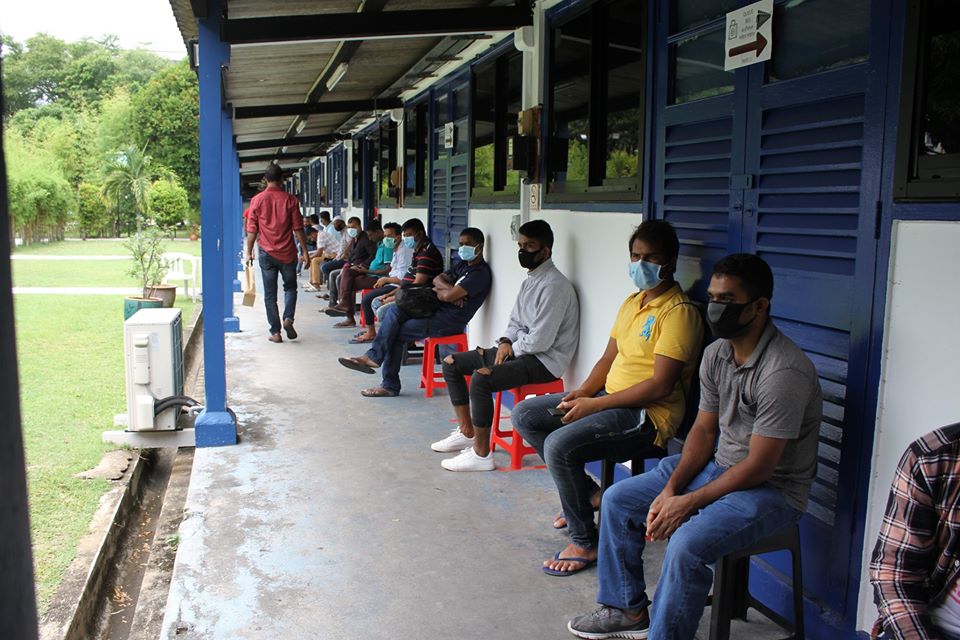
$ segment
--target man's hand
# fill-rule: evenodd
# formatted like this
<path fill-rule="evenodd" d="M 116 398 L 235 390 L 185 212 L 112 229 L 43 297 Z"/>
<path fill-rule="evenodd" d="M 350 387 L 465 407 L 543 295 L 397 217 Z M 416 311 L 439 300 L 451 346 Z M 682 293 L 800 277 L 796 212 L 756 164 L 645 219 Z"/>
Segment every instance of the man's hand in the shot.
<path fill-rule="evenodd" d="M 590 415 L 600 410 L 599 399 L 591 397 L 578 397 L 569 401 L 565 399 L 558 404 L 558 408 L 567 411 L 561 418 L 562 423 L 567 424 Z"/>
<path fill-rule="evenodd" d="M 576 389 L 566 394 L 562 399 L 562 402 L 569 402 L 574 400 L 578 398 L 591 397 L 592 394 L 587 393 L 584 389 Z"/>
<path fill-rule="evenodd" d="M 647 531 L 647 537 L 651 540 L 666 540 L 692 515 L 697 511 L 697 506 L 694 498 L 689 494 L 675 495 L 665 489 L 654 501 L 649 508 L 646 527 Z"/>
<path fill-rule="evenodd" d="M 382 277 L 378 279 L 374 285 L 374 288 L 380 288 L 389 283 L 387 283 L 387 279 L 386 277 Z"/>
<path fill-rule="evenodd" d="M 304 250 L 301 255 L 301 262 L 304 267 L 309 267 L 310 263 L 310 258 L 306 250 Z"/>
<path fill-rule="evenodd" d="M 495 365 L 499 365 L 506 361 L 509 358 L 515 357 L 511 342 L 501 342 L 498 347 L 495 359 Z"/>
<path fill-rule="evenodd" d="M 351 269 L 356 272 L 359 273 L 366 273 L 367 271 L 368 270 L 361 265 L 351 265 Z"/>
<path fill-rule="evenodd" d="M 248 267 L 252 267 L 254 263 L 254 258 L 252 254 L 248 254 L 246 259 L 245 262 Z"/>

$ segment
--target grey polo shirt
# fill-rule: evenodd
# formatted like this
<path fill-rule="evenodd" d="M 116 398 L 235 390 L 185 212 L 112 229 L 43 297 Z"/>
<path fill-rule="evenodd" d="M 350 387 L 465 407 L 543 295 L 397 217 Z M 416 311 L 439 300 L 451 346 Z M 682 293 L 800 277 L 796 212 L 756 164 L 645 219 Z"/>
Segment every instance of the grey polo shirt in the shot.
<path fill-rule="evenodd" d="M 720 467 L 729 468 L 747 457 L 752 434 L 789 440 L 769 482 L 783 493 L 788 503 L 801 511 L 805 510 L 811 484 L 816 474 L 819 426 L 821 421 L 822 397 L 818 377 L 814 365 L 798 346 L 780 332 L 771 321 L 767 326 L 749 359 L 741 367 L 736 364 L 731 343 L 720 338 L 706 348 L 700 371 L 701 387 L 700 410 L 719 414 L 720 437 L 714 460 Z"/>

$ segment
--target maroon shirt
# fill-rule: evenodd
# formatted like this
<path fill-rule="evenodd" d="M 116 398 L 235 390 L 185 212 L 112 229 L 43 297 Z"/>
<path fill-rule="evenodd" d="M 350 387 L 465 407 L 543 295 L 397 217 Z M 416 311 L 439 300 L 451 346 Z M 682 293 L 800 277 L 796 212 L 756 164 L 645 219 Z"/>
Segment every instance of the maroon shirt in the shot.
<path fill-rule="evenodd" d="M 260 247 L 279 262 L 286 263 L 294 262 L 298 256 L 293 234 L 295 230 L 303 230 L 304 225 L 298 199 L 278 187 L 268 186 L 265 190 L 255 196 L 251 201 L 246 218 L 246 229 L 248 233 L 257 233 Z"/>

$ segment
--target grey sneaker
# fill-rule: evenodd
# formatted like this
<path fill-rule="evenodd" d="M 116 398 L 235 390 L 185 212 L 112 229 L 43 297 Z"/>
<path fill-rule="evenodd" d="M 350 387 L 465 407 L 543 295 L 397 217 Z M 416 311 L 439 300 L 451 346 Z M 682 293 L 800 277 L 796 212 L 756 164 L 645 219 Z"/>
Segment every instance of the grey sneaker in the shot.
<path fill-rule="evenodd" d="M 589 614 L 577 616 L 568 623 L 568 630 L 577 637 L 593 640 L 615 639 L 644 640 L 648 637 L 649 625 L 649 619 L 646 615 L 642 620 L 635 621 L 626 616 L 622 610 L 604 605 Z"/>

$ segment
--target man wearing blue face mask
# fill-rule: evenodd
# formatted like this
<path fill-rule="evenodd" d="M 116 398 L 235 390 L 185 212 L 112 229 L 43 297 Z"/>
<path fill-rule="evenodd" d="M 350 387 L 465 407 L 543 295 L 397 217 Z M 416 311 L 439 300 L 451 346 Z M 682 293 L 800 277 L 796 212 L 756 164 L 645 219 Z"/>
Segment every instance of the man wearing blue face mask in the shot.
<path fill-rule="evenodd" d="M 446 438 L 430 445 L 437 452 L 461 452 L 457 456 L 442 461 L 440 466 L 451 471 L 490 471 L 495 469 L 490 443 L 494 409 L 493 393 L 526 385 L 550 382 L 562 376 L 577 349 L 579 338 L 579 303 L 574 287 L 552 262 L 554 235 L 548 223 L 542 220 L 533 220 L 521 226 L 518 233 L 518 259 L 521 267 L 527 271 L 527 277 L 521 286 L 504 333 L 495 347 L 454 354 L 444 359 L 443 374 L 459 425 Z M 469 246 L 460 246 L 461 257 L 467 259 L 472 253 Z M 469 389 L 464 376 L 472 376 Z"/>
<path fill-rule="evenodd" d="M 361 395 L 368 397 L 394 397 L 400 393 L 400 371 L 405 343 L 430 336 L 447 336 L 461 333 L 489 294 L 492 278 L 489 266 L 482 257 L 484 235 L 478 228 L 465 228 L 459 237 L 461 259 L 449 269 L 433 278 L 432 284 L 440 305 L 429 317 L 412 317 L 397 305 L 393 305 L 385 312 L 376 336 L 369 350 L 363 356 L 338 358 L 344 367 L 372 375 L 382 364 L 382 382 L 380 386 L 362 390 Z M 403 237 L 408 237 L 405 223 Z"/>
<path fill-rule="evenodd" d="M 597 559 L 598 532 L 594 522 L 594 510 L 599 499 L 599 489 L 584 471 L 585 462 L 603 459 L 627 460 L 640 451 L 662 452 L 684 417 L 687 395 L 702 343 L 703 329 L 699 313 L 673 278 L 680 246 L 672 226 L 664 221 L 649 221 L 640 225 L 628 241 L 630 259 L 629 273 L 637 290 L 620 307 L 604 353 L 580 387 L 568 393 L 532 398 L 519 403 L 512 413 L 514 426 L 545 461 L 557 487 L 563 511 L 554 521 L 554 528 L 569 526 L 570 543 L 543 564 L 545 574 L 566 577 L 592 565 Z"/>

